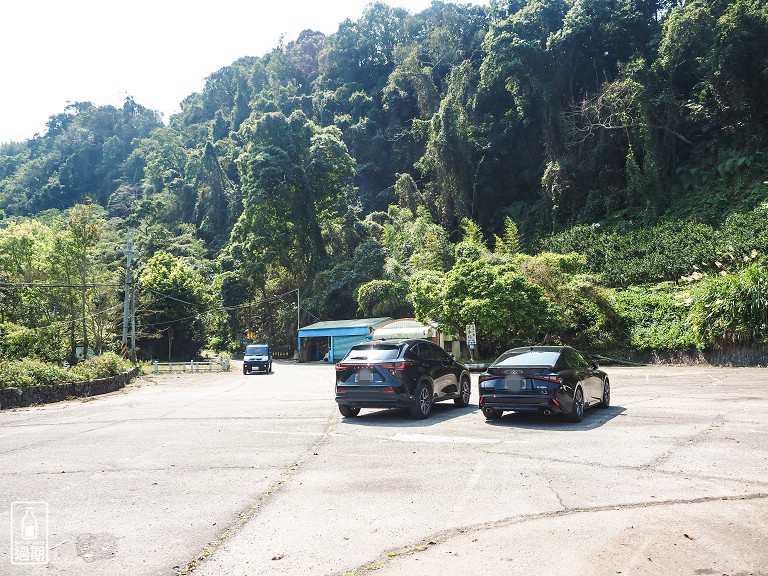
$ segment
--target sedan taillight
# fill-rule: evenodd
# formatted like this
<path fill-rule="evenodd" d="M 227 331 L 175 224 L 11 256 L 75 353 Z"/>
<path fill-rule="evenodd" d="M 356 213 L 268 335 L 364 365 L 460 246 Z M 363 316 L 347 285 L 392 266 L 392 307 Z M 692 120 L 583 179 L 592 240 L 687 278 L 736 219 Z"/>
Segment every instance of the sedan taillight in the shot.
<path fill-rule="evenodd" d="M 403 361 L 395 363 L 386 363 L 381 365 L 381 367 L 390 370 L 403 370 L 407 367 L 412 365 L 412 362 L 406 361 Z"/>

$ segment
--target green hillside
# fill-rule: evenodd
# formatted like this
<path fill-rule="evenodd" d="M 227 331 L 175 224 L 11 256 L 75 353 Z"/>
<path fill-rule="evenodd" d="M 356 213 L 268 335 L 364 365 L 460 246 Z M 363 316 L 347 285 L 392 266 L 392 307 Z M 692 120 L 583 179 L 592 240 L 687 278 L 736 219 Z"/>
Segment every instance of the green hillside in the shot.
<path fill-rule="evenodd" d="M 308 30 L 261 57 L 245 57 L 209 75 L 202 92 L 189 95 L 169 124 L 129 97 L 121 108 L 75 103 L 50 118 L 45 134 L 0 148 L 0 360 L 34 355 L 51 361 L 74 360 L 79 346 L 99 351 L 120 349 L 125 257 L 113 247 L 125 245 L 126 231 L 133 230 L 138 250 L 138 342 L 141 356 L 189 358 L 205 346 L 238 351 L 247 330 L 275 345 L 296 345 L 296 290 L 302 294 L 302 323 L 359 316 L 411 316 L 438 320 L 455 332 L 474 321 L 485 356 L 516 343 L 564 342 L 595 352 L 711 350 L 733 345 L 758 348 L 768 343 L 768 5 L 761 0 L 492 0 L 490 8 L 439 2 L 417 15 L 376 2 L 357 21 L 343 21 L 331 36 Z"/>

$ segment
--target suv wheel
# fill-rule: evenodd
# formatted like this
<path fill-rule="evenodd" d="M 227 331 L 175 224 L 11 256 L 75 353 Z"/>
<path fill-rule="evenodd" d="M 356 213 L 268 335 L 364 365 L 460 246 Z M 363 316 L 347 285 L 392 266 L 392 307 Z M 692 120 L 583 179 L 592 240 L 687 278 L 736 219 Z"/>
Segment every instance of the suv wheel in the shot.
<path fill-rule="evenodd" d="M 468 406 L 470 402 L 471 390 L 471 382 L 469 377 L 465 375 L 466 376 L 462 376 L 460 384 L 460 396 L 454 399 L 455 404 L 460 407 L 464 407 Z"/>
<path fill-rule="evenodd" d="M 339 410 L 342 415 L 346 418 L 356 417 L 360 411 L 360 407 L 353 407 L 346 405 L 339 404 Z"/>
<path fill-rule="evenodd" d="M 411 416 L 416 419 L 426 419 L 430 414 L 432 409 L 433 401 L 431 386 L 425 381 L 418 382 L 415 392 L 415 403 L 411 406 L 410 411 Z"/>

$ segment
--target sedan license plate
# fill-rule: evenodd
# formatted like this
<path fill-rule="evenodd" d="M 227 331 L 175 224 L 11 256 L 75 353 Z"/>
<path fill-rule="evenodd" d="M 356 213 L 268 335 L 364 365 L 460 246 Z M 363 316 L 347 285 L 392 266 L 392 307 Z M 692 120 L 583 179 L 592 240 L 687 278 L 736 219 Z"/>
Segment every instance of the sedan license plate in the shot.
<path fill-rule="evenodd" d="M 357 372 L 356 377 L 356 382 L 373 382 L 373 372 L 369 369 L 362 369 Z"/>
<path fill-rule="evenodd" d="M 514 392 L 519 392 L 527 389 L 527 379 L 515 376 L 508 376 L 504 378 L 505 385 L 505 389 Z"/>

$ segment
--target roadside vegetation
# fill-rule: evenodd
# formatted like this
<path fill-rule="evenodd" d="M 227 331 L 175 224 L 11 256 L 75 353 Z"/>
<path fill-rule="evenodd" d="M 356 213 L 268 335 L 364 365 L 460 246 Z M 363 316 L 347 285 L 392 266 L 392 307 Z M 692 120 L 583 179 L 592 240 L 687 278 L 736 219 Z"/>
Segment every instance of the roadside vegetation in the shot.
<path fill-rule="evenodd" d="M 0 360 L 0 388 L 15 388 L 45 385 L 68 382 L 79 382 L 96 379 L 105 378 L 119 374 L 127 370 L 128 366 L 120 356 L 114 353 L 108 352 L 100 356 L 94 357 L 82 362 L 70 368 L 61 367 L 51 363 L 31 358 L 26 358 L 15 360 Z"/>
<path fill-rule="evenodd" d="M 354 317 L 407 316 L 440 321 L 447 330 L 462 333 L 466 324 L 475 322 L 482 356 L 516 344 L 564 342 L 595 353 L 689 351 L 735 346 L 760 348 L 768 344 L 768 68 L 768 6 L 758 1 L 508 0 L 484 7 L 437 2 L 417 15 L 376 2 L 356 21 L 344 21 L 330 37 L 309 30 L 260 57 L 245 57 L 209 75 L 202 92 L 189 95 L 168 125 L 130 97 L 121 108 L 76 102 L 50 118 L 46 132 L 27 141 L 0 145 L 0 360 L 7 375 L 18 362 L 77 363 L 84 350 L 100 355 L 120 352 L 126 232 L 133 231 L 140 254 L 135 258 L 137 339 L 140 358 L 189 359 L 205 348 L 239 354 L 247 333 L 276 347 L 296 345 L 296 292 L 301 293 L 301 323 Z"/>

